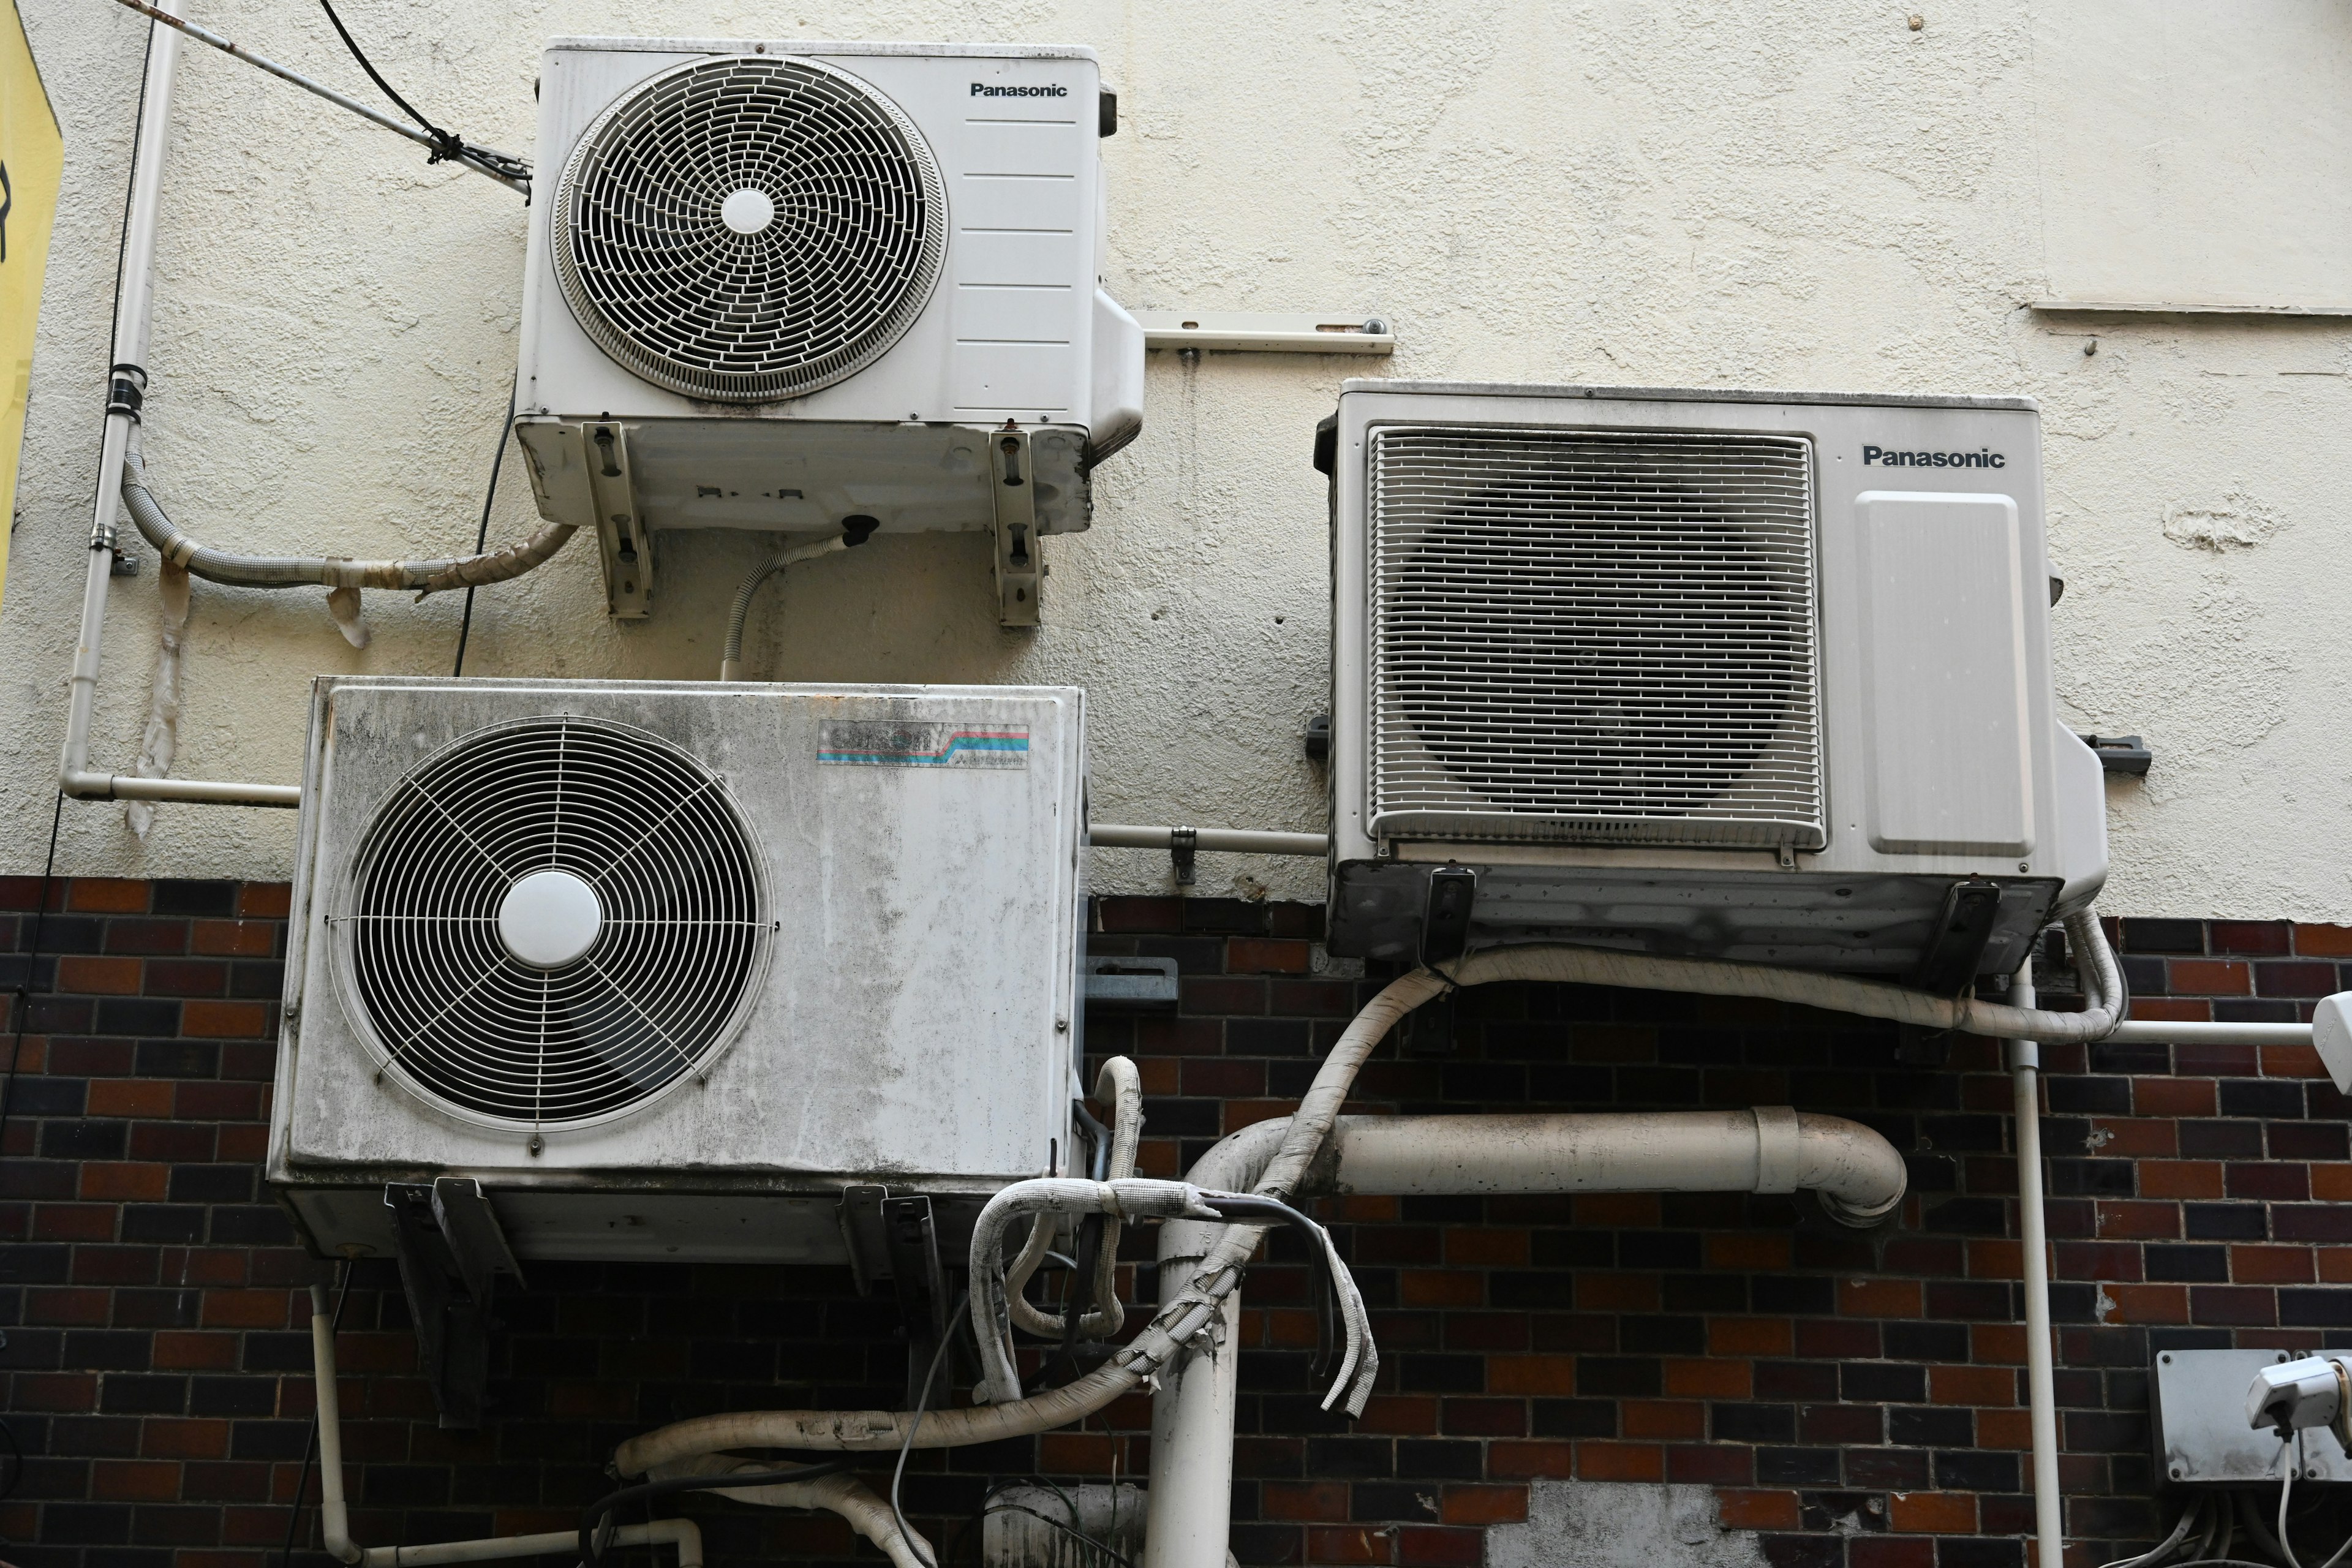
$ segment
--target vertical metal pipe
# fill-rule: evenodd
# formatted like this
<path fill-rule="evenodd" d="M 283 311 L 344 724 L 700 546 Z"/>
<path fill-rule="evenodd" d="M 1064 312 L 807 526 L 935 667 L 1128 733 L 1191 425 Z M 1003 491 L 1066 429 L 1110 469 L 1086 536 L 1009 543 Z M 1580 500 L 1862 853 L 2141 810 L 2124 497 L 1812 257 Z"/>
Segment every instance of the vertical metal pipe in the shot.
<path fill-rule="evenodd" d="M 1222 1328 L 1213 1352 L 1192 1351 L 1162 1373 L 1153 1401 L 1152 1462 L 1142 1568 L 1224 1568 L 1228 1562 L 1234 1433 L 1237 1415 L 1240 1292 L 1237 1289 L 1222 1302 Z M 1191 1276 L 1198 1258 L 1161 1261 L 1162 1299 L 1171 1296 Z"/>
<path fill-rule="evenodd" d="M 2025 1040 L 2009 1040 L 2006 1045 L 2012 1081 L 2027 1338 L 2029 1406 L 2039 1568 L 2063 1568 L 2063 1513 L 2059 1473 L 2042 1163 L 2039 1126 L 2038 1044 Z M 2030 957 L 2011 980 L 2011 1005 L 2030 1009 L 2036 1004 Z"/>
<path fill-rule="evenodd" d="M 125 218 L 113 335 L 115 363 L 141 368 L 134 384 L 143 381 L 152 311 L 154 248 L 182 33 L 172 27 L 151 25 L 140 119 L 134 149 L 131 190 Z M 70 681 L 67 731 L 61 755 L 61 776 L 70 794 L 79 775 L 86 773 L 123 467 L 136 418 L 110 395 L 98 469 L 79 639 Z M 178 15 L 184 0 L 163 0 L 163 8 Z M 109 367 L 110 389 L 119 374 Z"/>

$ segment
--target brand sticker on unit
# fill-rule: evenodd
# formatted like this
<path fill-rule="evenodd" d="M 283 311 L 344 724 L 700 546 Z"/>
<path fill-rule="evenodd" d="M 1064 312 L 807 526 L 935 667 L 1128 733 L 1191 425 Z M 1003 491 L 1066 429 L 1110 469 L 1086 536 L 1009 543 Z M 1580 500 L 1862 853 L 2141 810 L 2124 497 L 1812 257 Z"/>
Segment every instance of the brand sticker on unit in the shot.
<path fill-rule="evenodd" d="M 818 763 L 884 766 L 1026 769 L 1031 734 L 1027 727 L 961 725 L 950 722 L 873 721 L 828 721 L 820 722 Z"/>

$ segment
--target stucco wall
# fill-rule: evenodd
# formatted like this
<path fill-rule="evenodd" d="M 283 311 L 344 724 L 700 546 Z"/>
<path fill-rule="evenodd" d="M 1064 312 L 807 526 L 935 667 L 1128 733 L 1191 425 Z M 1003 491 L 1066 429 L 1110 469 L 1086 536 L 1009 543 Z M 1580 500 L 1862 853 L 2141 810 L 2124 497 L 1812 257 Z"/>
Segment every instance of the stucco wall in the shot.
<path fill-rule="evenodd" d="M 2158 757 L 2147 784 L 2110 784 L 2117 913 L 2352 918 L 2352 864 L 2312 848 L 2343 841 L 2352 752 L 2337 677 L 2352 642 L 2333 588 L 2352 575 L 2340 484 L 2352 329 L 2338 320 L 2044 318 L 2025 308 L 2050 290 L 2040 137 L 2044 100 L 2068 85 L 2036 68 L 2038 17 L 2020 0 L 1931 7 L 1917 31 L 1891 5 L 1311 3 L 1249 7 L 890 0 L 810 8 L 692 0 L 492 5 L 355 0 L 349 17 L 396 85 L 478 141 L 528 149 L 538 48 L 555 32 L 1029 39 L 1095 46 L 1126 119 L 1111 143 L 1113 290 L 1133 307 L 1375 310 L 1397 325 L 1397 375 L 2033 395 L 2044 403 L 2055 560 L 2071 586 L 2057 614 L 2060 709 L 2080 729 L 2146 734 Z M 188 51 L 163 230 L 146 445 L 158 495 L 198 537 L 242 548 L 422 555 L 468 544 L 516 346 L 523 223 L 518 200 L 216 54 Z M 1154 355 L 1144 437 L 1102 470 L 1093 533 L 1052 542 L 1047 626 L 1033 636 L 994 626 L 981 539 L 888 540 L 810 567 L 764 605 L 752 668 L 779 678 L 1072 681 L 1092 695 L 1096 815 L 1107 820 L 1319 828 L 1321 778 L 1298 754 L 1301 724 L 1322 707 L 1328 627 L 1324 507 L 1307 435 L 1357 361 Z M 0 641 L 0 870 L 41 865 L 82 569 L 125 169 L 146 23 L 100 0 L 33 0 L 26 18 L 68 141 Z M 178 773 L 292 780 L 299 760 L 304 680 L 314 672 L 446 670 L 460 604 L 371 595 L 372 647 L 349 649 L 314 590 L 274 596 L 197 585 Z M 657 618 L 630 628 L 606 621 L 590 549 L 479 601 L 468 672 L 682 677 L 714 674 L 727 595 L 759 543 L 707 535 L 669 543 Z M 167 806 L 143 847 L 114 807 L 68 803 L 59 868 L 83 874 L 277 878 L 289 869 L 291 814 Z M 115 594 L 94 754 L 119 772 L 135 756 L 156 634 L 152 561 Z M 310 0 L 257 0 L 224 20 L 245 43 L 364 92 Z M 1202 890 L 1319 897 L 1315 865 L 1206 858 Z M 1097 885 L 1142 891 L 1166 885 L 1164 858 L 1097 851 Z M 511 454 L 490 534 L 511 541 L 531 526 L 528 489 Z"/>

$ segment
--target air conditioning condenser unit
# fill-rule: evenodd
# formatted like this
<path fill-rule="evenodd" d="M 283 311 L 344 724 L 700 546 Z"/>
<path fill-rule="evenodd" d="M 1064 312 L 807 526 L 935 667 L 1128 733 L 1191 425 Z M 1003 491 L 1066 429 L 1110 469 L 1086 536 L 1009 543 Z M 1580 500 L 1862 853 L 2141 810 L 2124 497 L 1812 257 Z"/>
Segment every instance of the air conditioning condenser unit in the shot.
<path fill-rule="evenodd" d="M 1103 289 L 1105 201 L 1098 142 L 1117 125 L 1092 50 L 1073 47 L 577 37 L 553 40 L 541 63 L 537 169 L 525 277 L 517 426 L 543 515 L 595 531 L 613 615 L 649 615 L 656 594 L 655 539 L 667 530 L 719 528 L 807 534 L 994 530 L 1007 623 L 1034 625 L 1043 569 L 1035 539 L 1089 525 L 1091 468 L 1140 428 L 1142 331 Z"/>
<path fill-rule="evenodd" d="M 1944 992 L 2015 968 L 2045 922 L 2088 904 L 2106 874 L 2102 768 L 2053 711 L 2039 416 L 2025 398 L 1917 397 L 1349 381 L 1318 439 L 1318 462 L 1332 477 L 1335 575 L 1329 933 L 1334 951 L 1388 958 L 1446 955 L 1468 944 L 1552 942 L 1897 976 Z"/>
<path fill-rule="evenodd" d="M 844 1194 L 863 1187 L 930 1198 L 945 1247 L 999 1186 L 1068 1163 L 1076 1067 L 1084 713 L 1076 689 L 324 678 L 315 689 L 268 1174 L 319 1252 L 393 1252 L 386 1186 L 454 1177 L 479 1184 L 517 1255 L 536 1258 L 840 1261 L 848 1251 Z"/>

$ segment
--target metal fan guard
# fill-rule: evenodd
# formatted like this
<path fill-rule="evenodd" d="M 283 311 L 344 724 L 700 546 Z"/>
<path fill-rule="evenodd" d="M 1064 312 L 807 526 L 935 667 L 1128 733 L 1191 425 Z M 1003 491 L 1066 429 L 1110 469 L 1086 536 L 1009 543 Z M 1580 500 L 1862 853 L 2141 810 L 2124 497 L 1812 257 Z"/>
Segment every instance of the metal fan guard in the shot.
<path fill-rule="evenodd" d="M 377 805 L 331 907 L 328 935 L 345 1011 L 379 1072 L 442 1112 L 498 1130 L 583 1128 L 637 1111 L 708 1071 L 736 1036 L 758 993 L 773 931 L 757 837 L 719 777 L 668 741 L 626 724 L 568 715 L 509 721 L 457 737 L 412 767 Z M 562 971 L 536 972 L 507 953 L 496 931 L 499 900 L 520 876 L 548 868 L 572 870 L 597 889 L 604 927 L 583 958 Z"/>
<path fill-rule="evenodd" d="M 555 269 L 574 319 L 607 355 L 641 378 L 697 399 L 756 405 L 802 396 L 855 374 L 891 349 L 929 301 L 943 267 L 947 195 L 934 157 L 916 124 L 887 97 L 846 71 L 804 58 L 739 56 L 691 61 L 657 74 L 614 101 L 586 129 L 565 164 L 551 221 Z M 721 216 L 727 196 L 757 188 L 773 203 L 773 219 L 756 234 L 740 234 Z"/>

